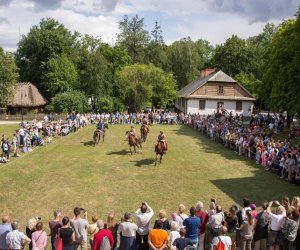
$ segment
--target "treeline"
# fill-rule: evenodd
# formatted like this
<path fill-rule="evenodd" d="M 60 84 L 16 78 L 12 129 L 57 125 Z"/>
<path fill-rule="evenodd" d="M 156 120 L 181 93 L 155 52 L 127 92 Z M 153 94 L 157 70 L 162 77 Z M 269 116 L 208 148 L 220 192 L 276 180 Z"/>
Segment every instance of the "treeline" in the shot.
<path fill-rule="evenodd" d="M 294 19 L 284 21 L 277 27 L 273 24 L 267 24 L 260 35 L 243 39 L 235 35 L 227 39 L 224 44 L 214 46 L 208 41 L 201 39 L 194 41 L 189 38 L 184 38 L 169 45 L 165 44 L 161 27 L 155 22 L 154 29 L 150 32 L 145 29 L 144 19 L 136 15 L 131 19 L 126 16 L 119 23 L 119 32 L 115 45 L 110 45 L 103 42 L 100 38 L 69 31 L 64 25 L 53 19 L 42 19 L 38 25 L 32 27 L 28 34 L 24 35 L 19 42 L 16 54 L 5 53 L 1 48 L 0 53 L 0 88 L 5 90 L 0 92 L 0 103 L 5 104 L 12 86 L 18 81 L 28 81 L 37 86 L 40 91 L 51 103 L 47 106 L 48 111 L 65 112 L 72 110 L 83 112 L 88 110 L 87 97 L 93 96 L 93 108 L 97 111 L 103 111 L 108 112 L 118 110 L 140 111 L 145 105 L 151 105 L 163 108 L 174 103 L 178 90 L 198 77 L 200 69 L 207 67 L 211 67 L 222 70 L 237 80 L 249 90 L 257 99 L 257 106 L 264 109 L 271 109 L 277 111 L 287 111 L 291 114 L 300 113 L 300 15 L 298 11 Z"/>

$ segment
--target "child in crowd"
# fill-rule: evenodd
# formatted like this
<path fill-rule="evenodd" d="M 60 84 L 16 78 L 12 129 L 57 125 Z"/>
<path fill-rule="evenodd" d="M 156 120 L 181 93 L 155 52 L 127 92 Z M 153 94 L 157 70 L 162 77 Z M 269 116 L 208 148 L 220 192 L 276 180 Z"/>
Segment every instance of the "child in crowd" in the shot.
<path fill-rule="evenodd" d="M 180 236 L 180 238 L 175 239 L 174 243 L 173 241 L 173 246 L 175 246 L 177 250 L 183 250 L 188 246 L 193 246 L 193 242 L 189 239 L 185 238 L 186 233 L 186 229 L 185 228 L 181 228 L 179 232 Z"/>

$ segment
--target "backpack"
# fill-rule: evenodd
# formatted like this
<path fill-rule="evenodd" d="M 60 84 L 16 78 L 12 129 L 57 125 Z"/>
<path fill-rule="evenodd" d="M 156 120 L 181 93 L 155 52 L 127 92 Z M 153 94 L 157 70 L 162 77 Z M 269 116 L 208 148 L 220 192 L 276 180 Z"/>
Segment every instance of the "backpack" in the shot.
<path fill-rule="evenodd" d="M 225 245 L 221 240 L 219 236 L 218 238 L 219 242 L 218 243 L 216 247 L 218 247 L 215 249 L 220 250 L 225 250 Z"/>
<path fill-rule="evenodd" d="M 107 236 L 104 236 L 101 242 L 100 246 L 100 250 L 111 250 L 110 242 Z"/>

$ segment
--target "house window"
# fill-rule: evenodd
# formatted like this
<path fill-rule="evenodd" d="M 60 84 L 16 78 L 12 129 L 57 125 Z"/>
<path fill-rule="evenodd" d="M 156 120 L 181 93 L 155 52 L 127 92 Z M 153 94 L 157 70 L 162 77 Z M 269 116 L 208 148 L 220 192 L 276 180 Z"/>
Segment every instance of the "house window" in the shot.
<path fill-rule="evenodd" d="M 218 88 L 218 94 L 224 94 L 224 86 L 223 85 L 219 85 Z"/>
<path fill-rule="evenodd" d="M 205 110 L 205 100 L 199 100 L 199 110 Z"/>
<path fill-rule="evenodd" d="M 242 101 L 237 101 L 236 104 L 236 111 L 242 111 Z"/>

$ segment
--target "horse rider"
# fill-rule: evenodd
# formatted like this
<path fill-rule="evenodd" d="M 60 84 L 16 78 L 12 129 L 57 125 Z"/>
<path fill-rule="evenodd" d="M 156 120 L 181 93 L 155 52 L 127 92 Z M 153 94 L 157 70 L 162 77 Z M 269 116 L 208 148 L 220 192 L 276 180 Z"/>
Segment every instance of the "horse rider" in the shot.
<path fill-rule="evenodd" d="M 165 154 L 168 149 L 167 139 L 165 133 L 164 135 L 163 131 L 160 131 L 159 135 L 158 136 L 158 143 L 161 142 L 163 143 L 163 150 Z"/>
<path fill-rule="evenodd" d="M 146 128 L 147 133 L 149 133 L 149 124 L 147 119 L 146 118 L 145 116 L 142 121 L 142 124 L 141 129 Z"/>
<path fill-rule="evenodd" d="M 137 138 L 136 132 L 134 126 L 131 126 L 131 128 L 129 132 L 132 136 L 134 136 L 137 141 L 138 137 Z"/>
<path fill-rule="evenodd" d="M 98 124 L 97 125 L 97 130 L 102 130 L 104 133 L 105 125 L 104 123 L 103 120 L 100 120 Z"/>

